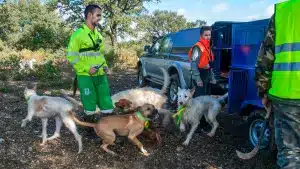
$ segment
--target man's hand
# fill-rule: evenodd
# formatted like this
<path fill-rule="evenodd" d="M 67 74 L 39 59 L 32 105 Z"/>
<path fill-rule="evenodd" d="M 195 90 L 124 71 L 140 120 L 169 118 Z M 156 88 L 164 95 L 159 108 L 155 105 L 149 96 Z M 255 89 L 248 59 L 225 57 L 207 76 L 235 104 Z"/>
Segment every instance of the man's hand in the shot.
<path fill-rule="evenodd" d="M 268 99 L 266 98 L 262 98 L 262 104 L 265 106 L 267 106 L 268 102 Z"/>
<path fill-rule="evenodd" d="M 107 66 L 104 66 L 103 69 L 106 74 L 110 71 L 109 70 Z"/>
<path fill-rule="evenodd" d="M 92 75 L 96 73 L 97 71 L 97 69 L 93 67 L 91 67 L 89 71 L 89 74 Z"/>
<path fill-rule="evenodd" d="M 201 79 L 197 84 L 197 86 L 202 87 L 203 87 L 203 81 Z"/>

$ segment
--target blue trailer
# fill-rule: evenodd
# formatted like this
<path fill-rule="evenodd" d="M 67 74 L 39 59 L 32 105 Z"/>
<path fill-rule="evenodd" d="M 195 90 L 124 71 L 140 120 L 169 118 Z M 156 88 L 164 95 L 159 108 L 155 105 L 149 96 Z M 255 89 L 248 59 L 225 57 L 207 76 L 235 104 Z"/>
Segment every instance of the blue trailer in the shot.
<path fill-rule="evenodd" d="M 227 109 L 229 114 L 236 114 L 248 117 L 247 119 L 249 130 L 249 142 L 254 146 L 257 144 L 260 131 L 261 126 L 262 128 L 265 112 L 261 100 L 258 96 L 255 81 L 255 66 L 260 46 L 265 36 L 269 21 L 268 19 L 254 21 L 234 23 L 227 22 L 223 23 L 223 31 L 215 25 L 220 25 L 220 22 L 216 22 L 212 27 L 214 31 L 213 34 L 217 37 L 213 37 L 214 41 L 214 52 L 216 55 L 217 64 L 215 65 L 215 69 L 222 70 L 222 65 L 228 65 L 228 59 L 229 63 L 228 69 L 229 71 L 228 82 L 228 95 L 229 93 Z M 264 134 L 263 145 L 262 143 L 261 148 L 266 148 L 269 144 L 270 139 L 274 137 L 269 127 Z"/>

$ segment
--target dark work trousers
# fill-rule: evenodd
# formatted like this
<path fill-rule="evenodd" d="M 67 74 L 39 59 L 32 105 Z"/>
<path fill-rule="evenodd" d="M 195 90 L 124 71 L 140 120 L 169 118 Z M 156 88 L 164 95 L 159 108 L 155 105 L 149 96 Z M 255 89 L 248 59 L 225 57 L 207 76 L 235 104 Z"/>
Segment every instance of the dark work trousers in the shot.
<path fill-rule="evenodd" d="M 195 80 L 193 80 L 193 84 L 196 88 L 196 90 L 193 97 L 195 98 L 196 97 L 204 95 L 209 95 L 210 93 L 210 78 L 211 74 L 209 69 L 197 69 L 199 70 L 201 79 L 203 83 L 203 86 L 202 87 L 198 86 Z"/>

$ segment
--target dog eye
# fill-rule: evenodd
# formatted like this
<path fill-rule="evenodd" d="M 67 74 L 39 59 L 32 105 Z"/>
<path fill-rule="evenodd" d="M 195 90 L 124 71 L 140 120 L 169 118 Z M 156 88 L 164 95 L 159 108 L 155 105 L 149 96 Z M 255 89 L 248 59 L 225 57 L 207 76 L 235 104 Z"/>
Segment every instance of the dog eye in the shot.
<path fill-rule="evenodd" d="M 187 96 L 184 97 L 187 98 Z"/>

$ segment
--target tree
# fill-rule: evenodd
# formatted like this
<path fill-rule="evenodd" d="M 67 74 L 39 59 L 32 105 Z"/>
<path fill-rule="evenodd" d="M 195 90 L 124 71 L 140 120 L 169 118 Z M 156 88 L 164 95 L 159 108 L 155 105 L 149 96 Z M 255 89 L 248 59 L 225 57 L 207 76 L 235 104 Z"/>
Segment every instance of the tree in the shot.
<path fill-rule="evenodd" d="M 199 27 L 206 24 L 206 22 L 201 20 L 197 20 L 196 22 L 188 22 L 186 18 L 182 15 L 178 15 L 178 14 L 179 13 L 170 11 L 164 10 L 155 10 L 152 15 L 146 14 L 139 18 L 139 30 L 145 33 L 145 37 L 144 35 L 146 41 L 150 42 L 152 41 L 152 37 L 159 37 L 169 33 L 178 31 L 182 29 L 190 28 Z"/>
<path fill-rule="evenodd" d="M 41 4 L 39 0 L 22 0 L 18 1 L 7 1 L 0 5 L 0 38 L 5 41 L 11 46 L 15 46 L 19 49 L 28 48 L 26 49 L 37 50 L 41 48 L 54 50 L 66 46 L 68 37 L 70 33 L 70 28 L 66 27 L 60 19 L 55 10 L 50 10 L 46 5 Z"/>
<path fill-rule="evenodd" d="M 136 18 L 145 10 L 144 6 L 143 6 L 145 2 L 159 2 L 159 0 L 87 0 L 83 1 L 77 0 L 61 0 L 59 3 L 59 9 L 63 15 L 68 15 L 67 21 L 74 23 L 73 26 L 78 26 L 78 23 L 83 23 L 83 15 L 82 15 L 85 5 L 93 3 L 98 4 L 103 8 L 103 20 L 99 26 L 100 31 L 104 33 L 109 36 L 112 46 L 117 47 L 117 37 L 123 37 L 125 34 L 136 35 L 136 31 L 130 26 L 137 20 Z M 58 1 L 57 2 L 58 5 Z"/>

